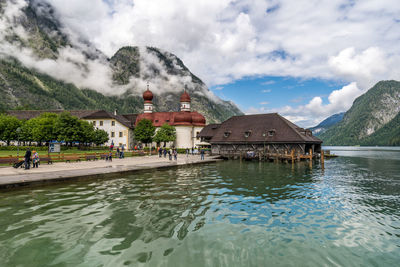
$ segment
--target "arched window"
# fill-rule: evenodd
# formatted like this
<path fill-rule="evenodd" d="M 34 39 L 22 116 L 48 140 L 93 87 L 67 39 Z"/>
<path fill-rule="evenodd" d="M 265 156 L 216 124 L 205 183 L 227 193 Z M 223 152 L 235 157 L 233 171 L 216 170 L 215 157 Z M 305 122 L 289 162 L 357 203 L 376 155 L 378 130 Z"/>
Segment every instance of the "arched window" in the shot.
<path fill-rule="evenodd" d="M 244 132 L 244 137 L 247 138 L 251 135 L 252 131 L 250 130 L 248 130 Z"/>

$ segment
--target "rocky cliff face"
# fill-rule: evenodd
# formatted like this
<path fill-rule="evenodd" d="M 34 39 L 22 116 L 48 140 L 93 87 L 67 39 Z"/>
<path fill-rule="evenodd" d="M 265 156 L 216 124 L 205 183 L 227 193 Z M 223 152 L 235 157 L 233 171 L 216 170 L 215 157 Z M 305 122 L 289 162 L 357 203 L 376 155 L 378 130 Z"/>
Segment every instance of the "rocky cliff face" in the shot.
<path fill-rule="evenodd" d="M 177 111 L 179 107 L 179 95 L 186 89 L 191 95 L 193 109 L 204 114 L 208 122 L 220 122 L 234 115 L 242 114 L 235 104 L 218 98 L 210 92 L 205 84 L 189 70 L 177 56 L 157 48 L 149 47 L 122 47 L 110 59 L 81 37 L 73 34 L 58 21 L 51 6 L 36 0 L 15 2 L 0 0 L 0 23 L 4 29 L 0 34 L 0 91 L 4 97 L 0 98 L 0 109 L 24 108 L 28 109 L 49 109 L 53 108 L 76 109 L 105 109 L 111 111 L 116 108 L 122 113 L 142 112 L 143 106 L 141 95 L 148 82 L 155 96 L 154 100 L 156 111 Z"/>
<path fill-rule="evenodd" d="M 400 111 L 400 82 L 396 81 L 380 81 L 366 93 L 355 100 L 350 110 L 345 113 L 342 121 L 335 125 L 320 136 L 321 139 L 324 140 L 324 144 L 335 145 L 393 145 L 397 144 L 395 140 L 400 136 L 400 127 L 397 122 Z"/>

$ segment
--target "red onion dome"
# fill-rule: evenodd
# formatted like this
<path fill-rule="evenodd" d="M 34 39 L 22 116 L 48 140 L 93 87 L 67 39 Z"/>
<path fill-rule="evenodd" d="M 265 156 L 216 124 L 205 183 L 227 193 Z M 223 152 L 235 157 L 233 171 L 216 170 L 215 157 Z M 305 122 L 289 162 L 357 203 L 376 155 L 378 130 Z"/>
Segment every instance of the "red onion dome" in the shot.
<path fill-rule="evenodd" d="M 191 99 L 189 95 L 185 90 L 184 92 L 181 96 L 180 98 L 180 102 L 191 102 Z"/>
<path fill-rule="evenodd" d="M 193 124 L 200 125 L 198 124 L 205 125 L 206 121 L 205 117 L 197 112 L 192 114 L 192 120 Z"/>
<path fill-rule="evenodd" d="M 175 116 L 174 121 L 177 124 L 185 123 L 183 124 L 191 124 L 192 122 L 192 117 L 190 112 L 180 112 Z"/>
<path fill-rule="evenodd" d="M 152 102 L 153 96 L 152 92 L 148 89 L 143 93 L 143 98 L 145 102 Z"/>

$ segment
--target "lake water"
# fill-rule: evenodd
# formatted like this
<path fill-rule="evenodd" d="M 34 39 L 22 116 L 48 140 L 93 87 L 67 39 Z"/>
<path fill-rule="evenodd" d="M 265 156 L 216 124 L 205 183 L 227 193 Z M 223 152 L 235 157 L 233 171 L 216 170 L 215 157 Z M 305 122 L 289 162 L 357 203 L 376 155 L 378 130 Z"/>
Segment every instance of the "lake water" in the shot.
<path fill-rule="evenodd" d="M 285 164 L 231 161 L 115 177 L 108 179 L 70 182 L 38 188 L 28 188 L 12 191 L 0 191 L 0 266 L 200 266 L 399 266 L 400 258 L 400 149 L 362 150 L 365 148 L 330 148 L 331 152 L 343 156 L 325 161 L 325 170 L 315 163 L 310 167 L 308 163 Z"/>

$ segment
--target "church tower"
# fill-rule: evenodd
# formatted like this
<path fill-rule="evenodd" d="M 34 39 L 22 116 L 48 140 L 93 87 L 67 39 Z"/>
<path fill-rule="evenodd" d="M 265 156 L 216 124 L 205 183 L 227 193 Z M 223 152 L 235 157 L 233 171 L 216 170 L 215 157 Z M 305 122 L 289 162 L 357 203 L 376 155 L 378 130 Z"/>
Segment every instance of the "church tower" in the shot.
<path fill-rule="evenodd" d="M 144 105 L 144 113 L 152 113 L 153 111 L 153 102 L 152 104 L 153 95 L 151 91 L 149 89 L 149 85 L 147 85 L 147 90 L 143 93 Z"/>
<path fill-rule="evenodd" d="M 191 110 L 190 106 L 191 102 L 191 99 L 189 95 L 185 90 L 183 94 L 181 95 L 180 100 L 180 110 L 182 111 L 186 111 L 190 112 Z"/>

